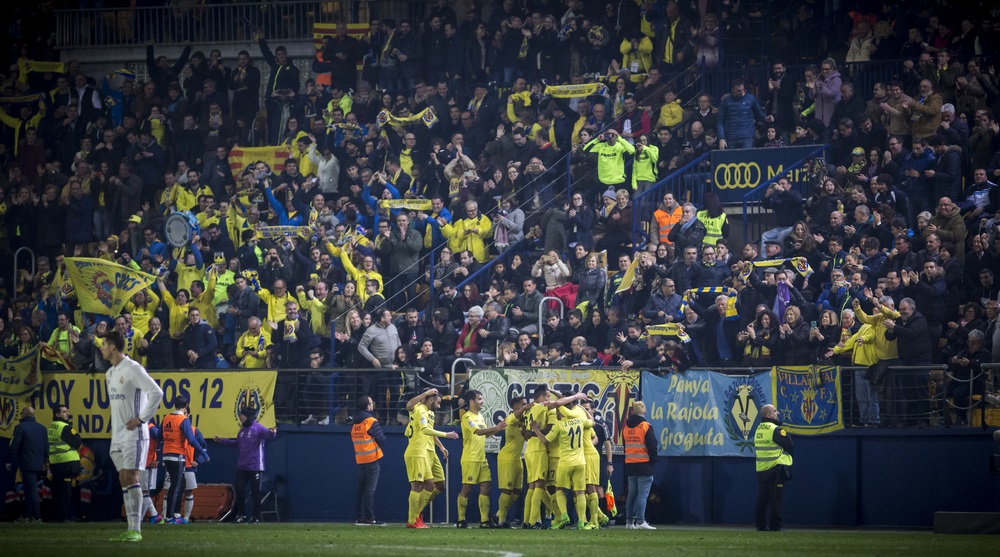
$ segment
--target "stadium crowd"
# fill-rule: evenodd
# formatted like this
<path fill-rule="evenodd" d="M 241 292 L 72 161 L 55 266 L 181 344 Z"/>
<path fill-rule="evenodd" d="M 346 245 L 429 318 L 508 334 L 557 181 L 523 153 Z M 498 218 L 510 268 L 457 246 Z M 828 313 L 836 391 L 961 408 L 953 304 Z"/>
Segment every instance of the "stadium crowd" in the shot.
<path fill-rule="evenodd" d="M 864 366 L 853 381 L 860 425 L 884 424 L 878 409 L 913 425 L 951 398 L 963 421 L 973 385 L 982 390 L 979 365 L 999 355 L 1000 274 L 1000 81 L 995 70 L 997 14 L 988 7 L 964 19 L 933 3 L 914 10 L 883 2 L 825 15 L 811 2 L 797 2 L 785 39 L 806 33 L 807 42 L 784 49 L 789 60 L 811 62 L 800 75 L 772 57 L 767 84 L 736 80 L 722 97 L 685 87 L 699 72 L 710 77 L 719 65 L 721 38 L 761 14 L 742 14 L 738 4 L 655 2 L 503 1 L 484 18 L 473 8 L 460 20 L 446 1 L 432 2 L 423 20 L 376 19 L 360 41 L 339 24 L 304 77 L 283 48 L 258 35 L 256 46 L 232 61 L 188 46 L 172 61 L 148 41 L 144 82 L 127 71 L 88 76 L 71 60 L 63 73 L 31 71 L 15 63 L 3 83 L 0 195 L 0 248 L 6 261 L 23 246 L 37 256 L 34 273 L 23 264 L 0 302 L 0 344 L 9 357 L 44 342 L 50 348 L 43 369 L 107 368 L 95 346 L 112 327 L 126 336 L 126 352 L 150 368 L 382 368 L 384 373 L 365 375 L 365 393 L 445 386 L 455 358 L 508 366 L 610 366 L 677 372 L 690 368 L 831 363 Z M 649 239 L 633 238 L 633 197 L 707 150 L 827 143 L 826 167 L 804 195 L 782 178 L 766 192 L 774 228 L 738 244 L 717 195 L 666 191 L 651 221 L 639 223 Z M 157 286 L 138 294 L 116 319 L 82 313 L 65 272 L 64 257 L 98 257 L 160 276 Z M 857 90 L 838 62 L 898 59 L 898 74 L 869 91 Z M 286 145 L 293 157 L 231 170 L 230 150 L 253 145 Z M 332 383 L 326 374 L 279 374 L 278 406 L 288 408 L 297 392 Z M 199 225 L 188 248 L 165 244 L 164 217 L 188 210 Z M 949 374 L 932 401 L 926 373 L 895 374 L 887 365 L 948 364 Z M 300 405 L 294 421 L 334 421 L 330 400 Z M 57 58 L 45 42 L 27 40 L 11 49 L 34 61 Z M 812 274 L 792 266 L 751 263 L 804 257 Z M 258 226 L 307 227 L 289 235 L 261 235 Z M 647 326 L 678 324 L 647 335 Z"/>

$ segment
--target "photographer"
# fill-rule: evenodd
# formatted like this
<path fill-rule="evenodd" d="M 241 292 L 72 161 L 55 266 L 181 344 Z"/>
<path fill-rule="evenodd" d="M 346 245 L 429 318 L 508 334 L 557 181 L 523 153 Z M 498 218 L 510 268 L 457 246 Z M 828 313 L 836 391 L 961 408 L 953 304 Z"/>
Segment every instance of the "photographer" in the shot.
<path fill-rule="evenodd" d="M 625 165 L 625 154 L 635 155 L 635 147 L 623 139 L 616 130 L 611 129 L 596 137 L 584 146 L 584 151 L 595 152 L 598 156 L 598 163 L 597 168 L 599 181 L 605 186 L 617 190 L 625 187 L 626 178 Z"/>

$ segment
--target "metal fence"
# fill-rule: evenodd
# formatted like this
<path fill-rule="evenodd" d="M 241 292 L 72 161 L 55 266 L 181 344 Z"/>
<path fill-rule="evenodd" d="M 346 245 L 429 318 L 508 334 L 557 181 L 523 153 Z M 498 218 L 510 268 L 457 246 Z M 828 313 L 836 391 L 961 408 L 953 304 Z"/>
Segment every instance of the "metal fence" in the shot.
<path fill-rule="evenodd" d="M 798 161 L 750 191 L 744 194 L 742 203 L 743 225 L 743 236 L 746 242 L 758 241 L 764 232 L 775 227 L 773 212 L 765 207 L 763 203 L 769 186 L 784 177 L 789 177 L 797 173 L 810 170 L 816 161 L 822 161 L 823 154 L 828 147 L 824 145 L 819 147 L 809 155 Z M 810 191 L 803 192 L 803 198 L 808 197 Z M 800 180 L 791 180 L 796 184 Z"/>
<path fill-rule="evenodd" d="M 215 44 L 244 43 L 253 40 L 253 29 L 258 28 L 268 40 L 311 40 L 313 23 L 367 23 L 372 17 L 384 18 L 421 20 L 429 3 L 425 0 L 377 0 L 305 1 L 294 0 L 278 2 L 247 2 L 201 5 L 188 7 L 176 6 L 59 10 L 55 11 L 57 48 L 121 47 L 141 44 L 150 39 L 164 43 L 180 43 L 185 42 Z"/>
<path fill-rule="evenodd" d="M 888 366 L 875 383 L 862 382 L 865 377 L 872 378 L 872 371 L 865 367 L 841 367 L 841 403 L 844 425 L 850 427 L 913 428 L 993 425 L 985 394 L 995 392 L 994 371 L 1000 364 L 984 364 L 982 370 L 968 378 L 953 377 L 942 364 L 923 367 L 903 366 Z M 413 369 L 351 369 L 279 370 L 275 397 L 276 416 L 284 423 L 301 423 L 310 417 L 328 424 L 343 424 L 354 411 L 357 397 L 364 394 L 374 397 L 378 418 L 389 425 L 405 422 L 405 403 L 429 384 L 420 379 L 421 368 Z M 455 419 L 465 375 L 457 372 L 450 377 L 451 386 L 439 386 L 445 399 L 436 413 L 439 423 L 449 423 Z M 749 375 L 770 369 L 741 367 L 712 370 L 729 375 Z"/>
<path fill-rule="evenodd" d="M 712 187 L 711 176 L 709 169 L 710 153 L 704 153 L 659 181 L 647 190 L 636 195 L 632 201 L 632 236 L 636 249 L 640 248 L 649 242 L 650 223 L 661 200 L 666 193 L 673 193 L 678 202 L 682 204 L 687 201 L 698 202 L 704 197 L 704 193 Z"/>

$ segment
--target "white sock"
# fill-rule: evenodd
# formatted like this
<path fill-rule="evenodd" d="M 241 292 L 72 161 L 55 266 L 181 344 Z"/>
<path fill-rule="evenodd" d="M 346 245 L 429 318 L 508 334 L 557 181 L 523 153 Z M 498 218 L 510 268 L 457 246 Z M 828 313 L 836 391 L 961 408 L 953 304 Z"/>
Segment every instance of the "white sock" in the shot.
<path fill-rule="evenodd" d="M 167 494 L 169 493 L 169 489 L 166 485 L 163 490 L 164 496 L 161 503 L 162 508 L 161 515 L 166 516 L 167 514 L 168 497 Z"/>
<path fill-rule="evenodd" d="M 148 492 L 143 492 L 142 497 L 142 503 L 141 512 L 140 516 L 144 519 L 148 516 L 156 516 L 153 514 L 155 511 L 155 507 L 152 501 L 151 497 Z"/>
<path fill-rule="evenodd" d="M 142 507 L 142 496 L 141 489 L 139 484 L 134 484 L 127 487 L 124 493 L 124 497 L 125 507 L 129 530 L 140 531 L 142 519 L 141 511 Z"/>
<path fill-rule="evenodd" d="M 194 500 L 193 494 L 192 496 L 185 497 L 183 511 L 183 516 L 185 520 L 189 520 L 193 508 Z"/>

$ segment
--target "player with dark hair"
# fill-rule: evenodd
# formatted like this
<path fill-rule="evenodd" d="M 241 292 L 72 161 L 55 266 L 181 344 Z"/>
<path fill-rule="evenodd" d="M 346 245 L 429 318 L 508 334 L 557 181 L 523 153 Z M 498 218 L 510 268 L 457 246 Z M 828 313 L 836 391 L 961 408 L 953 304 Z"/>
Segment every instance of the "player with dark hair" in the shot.
<path fill-rule="evenodd" d="M 525 412 L 529 410 L 531 406 L 524 397 L 515 397 L 510 401 L 511 413 L 506 417 L 505 441 L 497 456 L 498 472 L 498 485 L 501 491 L 499 501 L 498 520 L 501 528 L 511 528 L 507 515 L 509 510 L 521 495 L 524 482 L 524 469 L 521 458 L 525 440 L 522 433 L 525 429 Z"/>
<path fill-rule="evenodd" d="M 483 397 L 481 392 L 474 390 L 468 390 L 464 397 L 468 404 L 468 411 L 462 416 L 461 423 L 463 442 L 463 449 L 461 458 L 462 478 L 462 486 L 458 499 L 458 528 L 467 528 L 466 513 L 469 495 L 474 485 L 478 484 L 479 488 L 478 502 L 480 513 L 480 528 L 495 528 L 499 525 L 490 519 L 490 486 L 492 478 L 485 451 L 485 437 L 494 435 L 506 429 L 508 423 L 504 421 L 491 427 L 486 427 L 486 423 L 480 413 L 483 405 Z"/>
<path fill-rule="evenodd" d="M 407 528 L 427 528 L 422 519 L 422 510 L 443 488 L 443 469 L 440 473 L 441 487 L 436 485 L 434 467 L 429 459 L 433 458 L 439 469 L 441 466 L 434 452 L 435 445 L 431 438 L 440 444 L 439 438 L 458 439 L 458 432 L 442 432 L 434 429 L 434 410 L 439 406 L 441 398 L 436 389 L 427 389 L 408 401 L 406 408 L 409 413 L 409 421 L 405 430 L 405 434 L 409 441 L 404 457 L 409 482 L 411 487 L 408 499 L 408 513 Z M 447 452 L 442 445 L 445 456 Z"/>
<path fill-rule="evenodd" d="M 106 374 L 106 384 L 110 406 L 112 437 L 110 448 L 110 456 L 118 472 L 123 494 L 128 527 L 127 531 L 113 541 L 141 542 L 142 505 L 143 501 L 140 482 L 140 473 L 145 467 L 149 442 L 149 430 L 147 424 L 154 416 L 163 396 L 163 392 L 142 366 L 123 353 L 124 339 L 118 331 L 112 330 L 107 333 L 100 347 L 103 358 L 111 364 Z"/>
<path fill-rule="evenodd" d="M 161 430 L 163 445 L 163 460 L 170 484 L 164 516 L 168 523 L 187 525 L 188 521 L 181 516 L 181 498 L 185 489 L 185 475 L 188 446 L 193 446 L 196 460 L 200 463 L 209 461 L 207 453 L 198 441 L 191 424 L 189 416 L 189 403 L 187 397 L 178 394 L 174 400 L 174 411 L 162 419 Z"/>

